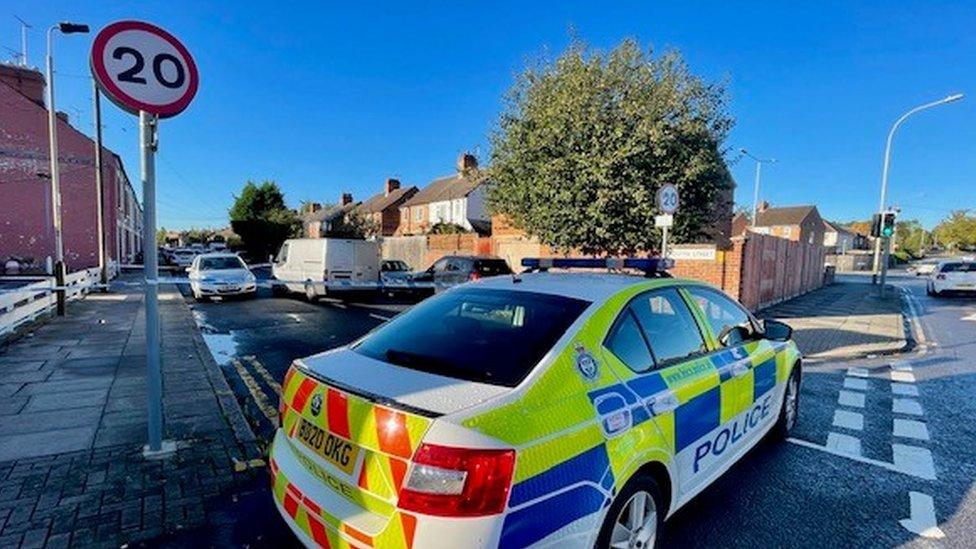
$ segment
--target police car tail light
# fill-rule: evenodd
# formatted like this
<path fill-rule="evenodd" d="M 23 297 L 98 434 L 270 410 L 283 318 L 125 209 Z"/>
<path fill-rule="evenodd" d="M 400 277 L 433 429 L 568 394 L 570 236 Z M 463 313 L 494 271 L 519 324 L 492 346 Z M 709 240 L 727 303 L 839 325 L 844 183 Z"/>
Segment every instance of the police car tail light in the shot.
<path fill-rule="evenodd" d="M 414 456 L 412 469 L 400 492 L 398 504 L 400 508 L 425 514 L 441 516 L 469 517 L 496 514 L 503 511 L 506 503 L 514 469 L 515 450 L 471 449 L 422 444 Z"/>

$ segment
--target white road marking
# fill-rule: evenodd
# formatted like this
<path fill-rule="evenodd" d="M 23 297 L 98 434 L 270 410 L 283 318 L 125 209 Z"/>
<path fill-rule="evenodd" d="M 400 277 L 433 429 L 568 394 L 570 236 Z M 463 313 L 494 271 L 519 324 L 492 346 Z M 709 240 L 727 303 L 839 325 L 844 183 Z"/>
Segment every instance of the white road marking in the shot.
<path fill-rule="evenodd" d="M 959 320 L 968 321 L 972 321 L 976 322 L 976 312 L 965 317 L 963 317 Z"/>
<path fill-rule="evenodd" d="M 892 444 L 893 456 L 893 460 L 895 468 L 911 475 L 930 480 L 936 480 L 936 476 L 932 454 L 927 448 L 898 444 Z"/>
<path fill-rule="evenodd" d="M 861 457 L 861 442 L 859 438 L 853 436 L 832 432 L 828 434 L 826 447 L 842 455 Z"/>
<path fill-rule="evenodd" d="M 908 398 L 894 398 L 892 404 L 892 410 L 894 413 L 920 416 L 924 414 L 921 404 L 916 400 Z"/>
<path fill-rule="evenodd" d="M 850 378 L 845 378 L 843 386 L 846 389 L 865 391 L 868 389 L 868 379 Z"/>
<path fill-rule="evenodd" d="M 864 418 L 862 414 L 843 410 L 835 410 L 833 420 L 833 426 L 854 430 L 863 430 L 864 426 Z"/>
<path fill-rule="evenodd" d="M 790 443 L 807 448 L 816 450 L 833 455 L 846 458 L 857 462 L 875 466 L 894 472 L 919 477 L 912 472 L 901 469 L 890 463 L 862 456 L 845 453 L 835 449 L 804 440 L 790 437 L 786 439 Z"/>
<path fill-rule="evenodd" d="M 919 396 L 918 388 L 913 385 L 904 384 L 900 383 L 891 383 L 891 389 L 893 394 L 904 396 Z"/>
<path fill-rule="evenodd" d="M 848 369 L 847 375 L 850 376 L 859 377 L 863 378 L 868 377 L 869 373 L 867 369 L 858 367 L 854 367 Z"/>
<path fill-rule="evenodd" d="M 369 316 L 375 319 L 377 319 L 385 322 L 390 320 L 391 318 L 392 317 L 387 317 L 377 314 L 373 313 L 369 313 Z"/>
<path fill-rule="evenodd" d="M 839 405 L 860 408 L 865 408 L 865 395 L 862 393 L 856 393 L 854 392 L 841 390 L 839 393 L 838 402 Z"/>
<path fill-rule="evenodd" d="M 930 439 L 929 433 L 926 424 L 922 422 L 913 420 L 895 418 L 894 421 L 893 434 L 898 437 L 911 438 L 926 441 Z"/>
<path fill-rule="evenodd" d="M 894 382 L 910 383 L 914 383 L 916 380 L 913 373 L 909 372 L 901 371 L 891 371 L 890 374 L 891 380 Z"/>
<path fill-rule="evenodd" d="M 934 507 L 934 501 L 931 496 L 918 492 L 910 491 L 910 518 L 899 520 L 900 524 L 909 531 L 923 537 L 933 539 L 940 539 L 945 538 L 945 534 L 938 526 L 937 520 Z"/>
<path fill-rule="evenodd" d="M 895 371 L 907 372 L 911 372 L 912 368 L 911 364 L 906 361 L 899 360 L 897 361 L 893 361 L 890 365 L 891 369 Z"/>

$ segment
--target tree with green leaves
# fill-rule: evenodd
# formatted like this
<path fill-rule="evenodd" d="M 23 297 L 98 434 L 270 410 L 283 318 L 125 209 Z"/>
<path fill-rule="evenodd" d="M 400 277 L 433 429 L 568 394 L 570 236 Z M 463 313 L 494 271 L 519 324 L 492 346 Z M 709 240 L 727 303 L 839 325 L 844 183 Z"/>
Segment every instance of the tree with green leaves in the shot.
<path fill-rule="evenodd" d="M 972 214 L 967 210 L 958 210 L 953 212 L 936 227 L 933 232 L 939 243 L 952 250 L 969 250 L 976 249 L 976 214 Z"/>
<path fill-rule="evenodd" d="M 896 221 L 894 240 L 896 246 L 895 255 L 900 259 L 905 260 L 916 259 L 925 255 L 925 247 L 931 244 L 931 239 L 918 220 Z"/>
<path fill-rule="evenodd" d="M 490 211 L 505 215 L 512 223 L 545 243 L 562 249 L 578 249 L 587 254 L 630 254 L 658 249 L 660 233 L 654 227 L 654 216 L 661 213 L 656 206 L 656 192 L 666 182 L 677 185 L 682 201 L 671 232 L 678 241 L 692 242 L 707 239 L 716 214 L 716 204 L 729 195 L 733 184 L 725 162 L 723 143 L 734 122 L 727 112 L 724 85 L 708 83 L 691 73 L 678 51 L 657 56 L 629 39 L 608 53 L 596 52 L 577 42 L 554 61 L 525 69 L 506 96 L 504 108 L 492 137 L 492 161 L 488 173 L 487 199 Z"/>
<path fill-rule="evenodd" d="M 301 222 L 297 214 L 286 206 L 283 194 L 275 181 L 265 181 L 259 185 L 248 180 L 230 209 L 229 214 L 232 229 L 241 239 L 244 248 L 253 258 L 264 258 L 275 253 L 286 238 L 300 235 Z"/>

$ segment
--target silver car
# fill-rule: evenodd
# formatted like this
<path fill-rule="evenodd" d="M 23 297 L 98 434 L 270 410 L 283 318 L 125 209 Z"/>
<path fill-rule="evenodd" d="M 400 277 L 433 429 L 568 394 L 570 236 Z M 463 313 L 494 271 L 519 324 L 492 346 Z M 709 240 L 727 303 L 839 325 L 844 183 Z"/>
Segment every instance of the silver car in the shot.
<path fill-rule="evenodd" d="M 211 253 L 198 255 L 187 270 L 193 295 L 196 300 L 201 301 L 208 298 L 223 296 L 254 296 L 256 291 L 256 279 L 241 258 L 234 254 L 228 253 Z"/>

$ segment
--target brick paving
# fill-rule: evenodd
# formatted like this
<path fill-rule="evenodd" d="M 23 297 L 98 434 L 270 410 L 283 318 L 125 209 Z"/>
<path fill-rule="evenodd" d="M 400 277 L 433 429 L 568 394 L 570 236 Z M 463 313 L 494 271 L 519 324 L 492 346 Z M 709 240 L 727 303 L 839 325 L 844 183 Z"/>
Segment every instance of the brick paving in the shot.
<path fill-rule="evenodd" d="M 260 457 L 260 451 L 232 393 L 198 333 L 191 312 L 178 292 L 171 288 L 161 294 L 165 430 L 167 438 L 177 441 L 178 452 L 166 460 L 146 461 L 140 453 L 146 440 L 144 316 L 138 287 L 117 285 L 110 294 L 92 294 L 83 301 L 69 303 L 68 316 L 55 319 L 0 349 L 0 547 L 115 547 L 204 524 L 208 501 L 260 475 L 260 468 L 235 474 L 233 460 Z"/>
<path fill-rule="evenodd" d="M 901 300 L 897 289 L 890 288 L 884 300 L 877 296 L 878 286 L 863 282 L 838 282 L 763 310 L 759 317 L 780 319 L 794 328 L 794 339 L 804 355 L 810 358 L 853 358 L 876 354 L 887 354 L 897 352 L 905 348 L 906 342 Z"/>

